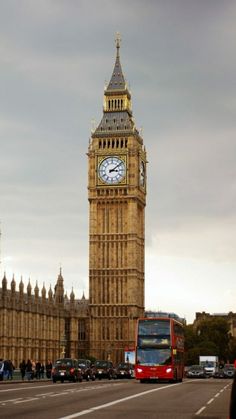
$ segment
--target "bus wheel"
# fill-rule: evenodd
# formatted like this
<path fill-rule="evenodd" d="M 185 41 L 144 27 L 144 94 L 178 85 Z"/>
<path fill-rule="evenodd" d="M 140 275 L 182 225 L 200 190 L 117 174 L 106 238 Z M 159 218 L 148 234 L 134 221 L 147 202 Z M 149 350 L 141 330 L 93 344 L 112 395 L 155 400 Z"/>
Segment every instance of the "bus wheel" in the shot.
<path fill-rule="evenodd" d="M 144 379 L 140 379 L 140 383 L 145 383 L 147 381 Z"/>

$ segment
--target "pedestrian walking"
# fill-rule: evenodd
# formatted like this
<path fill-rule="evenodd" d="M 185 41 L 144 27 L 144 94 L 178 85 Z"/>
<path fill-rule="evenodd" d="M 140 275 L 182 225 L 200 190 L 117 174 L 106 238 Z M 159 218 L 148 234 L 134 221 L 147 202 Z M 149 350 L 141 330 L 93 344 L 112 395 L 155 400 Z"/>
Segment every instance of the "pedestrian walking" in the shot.
<path fill-rule="evenodd" d="M 26 378 L 29 380 L 31 380 L 33 377 L 32 362 L 28 359 L 27 363 L 26 364 L 26 368 L 25 370 L 26 374 Z"/>
<path fill-rule="evenodd" d="M 13 373 L 15 368 L 11 360 L 8 360 L 9 370 L 9 379 L 11 379 L 12 381 L 13 377 Z"/>
<path fill-rule="evenodd" d="M 49 359 L 46 365 L 46 376 L 47 378 L 51 378 L 52 364 L 52 363 Z"/>
<path fill-rule="evenodd" d="M 45 368 L 43 362 L 41 365 L 40 374 L 41 378 L 44 378 L 44 372 Z"/>
<path fill-rule="evenodd" d="M 21 362 L 19 368 L 20 366 L 21 377 L 23 381 L 25 376 L 26 370 L 26 364 L 25 360 L 21 360 L 23 361 Z"/>
<path fill-rule="evenodd" d="M 35 367 L 35 371 L 36 379 L 40 379 L 41 369 L 41 363 L 38 361 L 37 360 Z"/>

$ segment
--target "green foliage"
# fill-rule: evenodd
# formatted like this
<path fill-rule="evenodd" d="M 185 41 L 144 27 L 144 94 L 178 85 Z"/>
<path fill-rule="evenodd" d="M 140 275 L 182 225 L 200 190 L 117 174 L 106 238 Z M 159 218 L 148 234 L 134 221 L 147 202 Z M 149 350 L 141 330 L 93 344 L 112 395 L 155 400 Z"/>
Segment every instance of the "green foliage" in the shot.
<path fill-rule="evenodd" d="M 199 364 L 199 355 L 214 355 L 218 356 L 220 360 L 233 362 L 236 354 L 236 341 L 232 339 L 229 330 L 229 325 L 227 320 L 222 318 L 213 317 L 201 320 L 195 328 L 193 325 L 186 325 L 184 329 L 185 335 L 185 361 L 186 365 Z"/>

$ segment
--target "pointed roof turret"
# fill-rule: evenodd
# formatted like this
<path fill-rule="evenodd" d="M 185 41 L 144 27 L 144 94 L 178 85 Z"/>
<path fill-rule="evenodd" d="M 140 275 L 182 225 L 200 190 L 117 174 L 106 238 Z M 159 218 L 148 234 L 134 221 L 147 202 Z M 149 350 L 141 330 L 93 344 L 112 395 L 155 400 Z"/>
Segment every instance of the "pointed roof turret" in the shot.
<path fill-rule="evenodd" d="M 2 290 L 5 291 L 7 290 L 7 281 L 6 274 L 4 271 L 4 275 L 2 281 Z"/>
<path fill-rule="evenodd" d="M 115 43 L 116 41 L 116 47 L 117 51 L 116 54 L 116 59 L 114 68 L 110 81 L 106 90 L 108 93 L 108 91 L 117 90 L 125 90 L 126 88 L 126 84 L 121 65 L 120 60 L 120 54 L 119 54 L 121 38 L 119 33 L 117 33 Z"/>
<path fill-rule="evenodd" d="M 72 286 L 72 290 L 70 294 L 70 301 L 73 302 L 74 302 L 75 296 L 74 291 Z"/>
<path fill-rule="evenodd" d="M 58 276 L 57 282 L 54 288 L 55 292 L 55 302 L 61 304 L 64 302 L 64 287 L 63 282 L 62 269 L 60 266 L 60 272 Z"/>
<path fill-rule="evenodd" d="M 21 280 L 19 284 L 19 291 L 21 295 L 23 295 L 24 289 L 24 285 L 22 276 L 21 275 Z"/>
<path fill-rule="evenodd" d="M 50 286 L 48 293 L 48 297 L 51 302 L 53 298 L 53 293 L 51 287 L 51 283 Z"/>
<path fill-rule="evenodd" d="M 41 290 L 41 295 L 43 299 L 46 299 L 46 291 L 45 284 L 43 281 L 43 286 Z"/>
<path fill-rule="evenodd" d="M 11 283 L 11 290 L 14 294 L 15 293 L 16 287 L 16 282 L 14 277 L 14 273 L 13 276 Z"/>
<path fill-rule="evenodd" d="M 63 279 L 62 274 L 62 268 L 60 265 L 60 271 L 59 272 L 58 279 Z"/>
<path fill-rule="evenodd" d="M 70 295 L 70 299 L 73 300 L 75 299 L 75 295 L 73 287 L 72 288 Z"/>
<path fill-rule="evenodd" d="M 31 294 L 32 288 L 30 281 L 30 277 L 28 282 L 27 289 L 27 294 L 30 298 Z"/>
<path fill-rule="evenodd" d="M 97 128 L 92 130 L 92 138 L 98 136 L 111 135 L 111 133 L 116 133 L 116 135 L 125 135 L 129 132 L 136 133 L 138 134 L 132 114 L 132 110 L 131 95 L 127 86 L 122 70 L 120 60 L 120 43 L 121 39 L 119 34 L 117 34 L 116 41 L 116 59 L 114 69 L 109 83 L 104 92 L 104 97 L 103 116 L 101 121 Z"/>
<path fill-rule="evenodd" d="M 35 298 L 38 299 L 39 295 L 39 289 L 37 280 L 36 279 L 36 284 L 34 290 Z"/>

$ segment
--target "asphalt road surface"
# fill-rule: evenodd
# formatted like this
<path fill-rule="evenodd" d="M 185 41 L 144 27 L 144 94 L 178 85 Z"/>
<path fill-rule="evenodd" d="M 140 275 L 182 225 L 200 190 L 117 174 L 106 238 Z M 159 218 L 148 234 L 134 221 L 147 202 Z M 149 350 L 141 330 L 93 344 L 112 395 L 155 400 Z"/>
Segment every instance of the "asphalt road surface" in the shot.
<path fill-rule="evenodd" d="M 232 381 L 225 379 L 211 379 L 186 380 L 181 383 L 174 384 L 164 383 L 149 383 L 141 384 L 135 380 L 104 380 L 92 382 L 54 384 L 50 382 L 32 382 L 4 384 L 0 385 L 0 418 L 5 419 L 72 419 L 82 417 L 86 419 L 187 419 L 200 419 L 204 418 L 215 419 L 228 419 L 229 403 Z"/>

